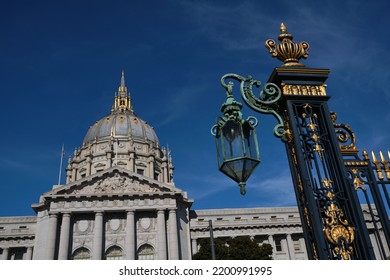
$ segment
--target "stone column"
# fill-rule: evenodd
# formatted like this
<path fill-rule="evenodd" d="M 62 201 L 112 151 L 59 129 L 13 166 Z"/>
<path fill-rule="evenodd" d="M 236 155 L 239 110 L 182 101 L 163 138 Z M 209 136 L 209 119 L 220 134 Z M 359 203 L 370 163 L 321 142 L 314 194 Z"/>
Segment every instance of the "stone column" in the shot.
<path fill-rule="evenodd" d="M 135 167 L 134 169 L 135 164 L 134 163 L 134 159 L 135 155 L 133 151 L 130 151 L 129 154 L 129 158 L 127 163 L 127 167 L 130 171 L 135 172 Z"/>
<path fill-rule="evenodd" d="M 135 234 L 136 236 L 135 227 L 135 215 L 134 211 L 129 211 L 127 212 L 126 225 L 126 232 L 125 249 L 126 259 L 130 260 L 134 260 L 135 258 L 135 246 L 136 248 L 135 239 Z"/>
<path fill-rule="evenodd" d="M 274 240 L 273 235 L 268 235 L 268 242 L 272 247 L 273 248 L 272 253 L 273 251 L 272 255 L 273 259 L 275 259 L 276 251 L 275 253 L 276 249 L 276 248 Z"/>
<path fill-rule="evenodd" d="M 26 260 L 32 260 L 32 257 L 33 247 L 27 247 L 27 252 L 24 258 Z"/>
<path fill-rule="evenodd" d="M 62 221 L 60 235 L 59 251 L 58 255 L 58 259 L 61 260 L 67 260 L 68 258 L 69 243 L 70 233 L 70 214 L 68 213 L 64 213 L 62 217 Z"/>
<path fill-rule="evenodd" d="M 86 156 L 86 176 L 90 176 L 91 174 L 91 155 L 89 154 L 87 155 Z"/>
<path fill-rule="evenodd" d="M 292 234 L 287 234 L 287 243 L 289 259 L 291 260 L 295 260 L 295 254 L 294 250 L 293 241 L 291 235 Z"/>
<path fill-rule="evenodd" d="M 162 182 L 167 183 L 167 172 L 168 174 L 167 167 L 167 163 L 165 162 L 163 162 L 161 166 L 162 168 L 162 176 L 161 178 Z"/>
<path fill-rule="evenodd" d="M 106 152 L 106 162 L 107 168 L 113 167 L 112 166 L 112 153 L 113 152 L 110 151 Z"/>
<path fill-rule="evenodd" d="M 154 179 L 154 156 L 150 156 L 148 160 L 149 166 L 148 165 L 149 173 L 149 177 L 153 179 Z"/>
<path fill-rule="evenodd" d="M 169 260 L 178 260 L 179 258 L 178 243 L 178 235 L 177 222 L 176 209 L 170 209 L 169 212 Z"/>
<path fill-rule="evenodd" d="M 166 260 L 167 258 L 167 252 L 166 233 L 166 232 L 165 211 L 161 209 L 157 211 L 157 234 L 158 238 L 157 243 L 157 247 L 158 259 L 161 260 Z"/>
<path fill-rule="evenodd" d="M 197 239 L 192 239 L 192 255 L 196 254 L 198 251 L 197 243 Z"/>
<path fill-rule="evenodd" d="M 46 259 L 49 260 L 54 260 L 55 254 L 56 241 L 57 231 L 57 221 L 58 219 L 57 214 L 49 214 L 49 222 L 47 231 L 46 248 Z"/>
<path fill-rule="evenodd" d="M 72 168 L 72 180 L 71 181 L 73 182 L 77 180 L 77 176 L 76 178 L 77 174 L 77 170 L 75 165 L 73 163 Z"/>
<path fill-rule="evenodd" d="M 3 247 L 3 252 L 1 256 L 1 260 L 6 260 L 8 259 L 9 249 L 8 247 L 4 248 Z"/>
<path fill-rule="evenodd" d="M 95 260 L 101 260 L 102 258 L 103 244 L 103 213 L 101 212 L 96 212 L 95 215 L 94 235 L 93 240 L 93 252 L 92 259 Z"/>

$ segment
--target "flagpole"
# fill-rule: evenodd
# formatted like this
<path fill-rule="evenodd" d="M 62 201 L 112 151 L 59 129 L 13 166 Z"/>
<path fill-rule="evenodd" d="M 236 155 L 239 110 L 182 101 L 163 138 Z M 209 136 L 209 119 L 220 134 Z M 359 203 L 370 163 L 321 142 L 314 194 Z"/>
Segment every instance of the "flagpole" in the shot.
<path fill-rule="evenodd" d="M 58 185 L 60 185 L 61 181 L 61 176 L 62 168 L 63 158 L 65 153 L 64 152 L 64 145 L 62 145 L 61 156 L 60 163 L 59 174 L 58 181 Z"/>

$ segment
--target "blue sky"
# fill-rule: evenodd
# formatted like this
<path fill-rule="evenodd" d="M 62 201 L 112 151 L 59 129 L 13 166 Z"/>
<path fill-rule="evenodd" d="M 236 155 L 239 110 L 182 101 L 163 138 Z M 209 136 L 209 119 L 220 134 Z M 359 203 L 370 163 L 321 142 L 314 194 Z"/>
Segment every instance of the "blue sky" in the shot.
<path fill-rule="evenodd" d="M 258 132 L 262 162 L 248 181 L 247 196 L 241 196 L 235 183 L 218 171 L 214 140 L 210 133 L 225 97 L 225 93 L 219 82 L 222 75 L 232 72 L 245 76 L 250 75 L 265 83 L 274 68 L 280 66 L 281 62 L 271 57 L 263 45 L 267 38 L 278 39 L 280 22 L 284 22 L 296 42 L 305 41 L 310 44 L 309 58 L 303 62 L 309 67 L 331 69 L 327 83 L 330 109 L 337 112 L 339 123 L 349 123 L 358 137 L 357 148 L 377 151 L 389 149 L 390 100 L 389 75 L 390 56 L 388 52 L 390 19 L 388 15 L 390 5 L 387 1 L 143 1 L 21 1 L 3 1 L 0 5 L 0 108 L 1 126 L 0 149 L 0 216 L 33 215 L 31 204 L 37 202 L 41 194 L 51 189 L 58 179 L 61 147 L 64 143 L 67 156 L 80 146 L 89 126 L 109 113 L 115 92 L 119 86 L 121 71 L 125 69 L 126 81 L 136 114 L 154 127 L 162 145 L 170 145 L 175 167 L 175 184 L 195 200 L 193 209 L 282 206 L 296 205 L 284 145 L 271 133 L 276 121 L 270 116 L 259 115 L 246 109 L 244 116 L 255 115 L 259 120 Z"/>

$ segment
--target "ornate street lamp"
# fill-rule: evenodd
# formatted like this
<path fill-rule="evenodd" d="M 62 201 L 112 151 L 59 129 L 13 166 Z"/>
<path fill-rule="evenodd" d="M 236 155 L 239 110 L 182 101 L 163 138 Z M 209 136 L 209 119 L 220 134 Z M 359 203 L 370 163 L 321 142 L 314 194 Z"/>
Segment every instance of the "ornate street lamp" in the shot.
<path fill-rule="evenodd" d="M 241 110 L 243 105 L 234 99 L 233 94 L 233 82 L 225 83 L 227 79 L 238 80 L 241 84 L 240 89 L 242 98 L 249 107 L 258 112 L 268 114 L 272 114 L 279 120 L 279 124 L 274 127 L 274 133 L 277 137 L 284 138 L 285 132 L 282 119 L 276 111 L 277 103 L 281 96 L 281 90 L 274 84 L 270 83 L 266 84 L 257 98 L 253 93 L 252 86 L 260 87 L 261 83 L 255 80 L 250 76 L 246 78 L 239 75 L 230 73 L 225 75 L 221 78 L 221 84 L 226 90 L 227 100 L 222 104 L 221 111 L 225 115 L 217 118 L 217 124 L 213 127 L 211 132 L 216 138 L 217 153 L 219 170 L 238 183 L 242 195 L 246 194 L 245 186 L 248 179 L 256 167 L 260 162 L 260 157 L 257 138 L 255 128 L 258 122 L 256 118 L 251 116 L 243 120 Z"/>
<path fill-rule="evenodd" d="M 242 195 L 246 194 L 245 186 L 247 180 L 253 171 L 260 162 L 260 156 L 255 128 L 257 125 L 257 119 L 253 117 L 246 119 L 242 119 L 242 114 L 241 112 L 242 104 L 236 101 L 232 94 L 232 85 L 231 83 L 226 92 L 227 96 L 226 102 L 222 104 L 221 111 L 225 115 L 217 118 L 217 125 L 213 126 L 212 133 L 216 138 L 216 142 L 219 170 L 238 183 Z"/>

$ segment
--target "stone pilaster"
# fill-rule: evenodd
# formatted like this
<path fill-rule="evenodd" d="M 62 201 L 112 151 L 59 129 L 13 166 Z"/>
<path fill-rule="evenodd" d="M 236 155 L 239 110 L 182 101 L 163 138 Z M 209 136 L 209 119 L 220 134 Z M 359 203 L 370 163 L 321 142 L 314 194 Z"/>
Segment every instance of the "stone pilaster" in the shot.
<path fill-rule="evenodd" d="M 25 256 L 24 257 L 25 260 L 32 260 L 33 248 L 34 247 L 27 247 L 27 251 Z"/>
<path fill-rule="evenodd" d="M 295 260 L 295 253 L 294 249 L 293 242 L 291 235 L 292 234 L 287 234 L 287 243 L 289 258 L 291 260 Z"/>
<path fill-rule="evenodd" d="M 275 252 L 276 248 L 274 240 L 273 235 L 269 234 L 271 235 L 268 235 L 268 243 L 272 246 L 273 250 L 272 251 L 273 253 L 272 254 L 274 255 L 272 256 L 274 260 L 275 258 Z"/>
<path fill-rule="evenodd" d="M 192 255 L 196 254 L 198 252 L 197 239 L 192 239 Z"/>
<path fill-rule="evenodd" d="M 3 251 L 1 256 L 1 260 L 6 260 L 8 259 L 9 249 L 10 248 L 6 247 L 1 249 L 3 249 Z"/>

